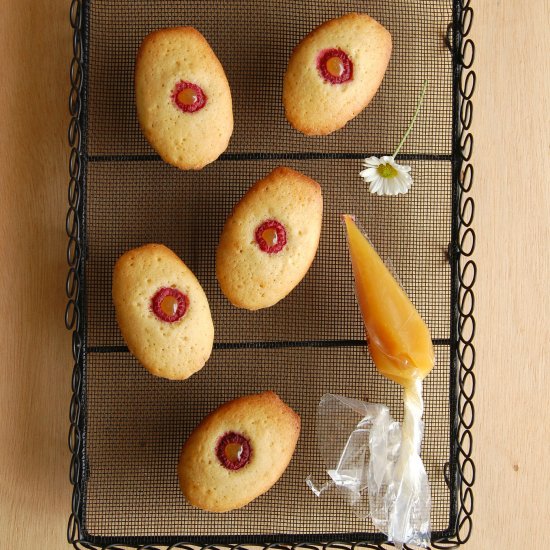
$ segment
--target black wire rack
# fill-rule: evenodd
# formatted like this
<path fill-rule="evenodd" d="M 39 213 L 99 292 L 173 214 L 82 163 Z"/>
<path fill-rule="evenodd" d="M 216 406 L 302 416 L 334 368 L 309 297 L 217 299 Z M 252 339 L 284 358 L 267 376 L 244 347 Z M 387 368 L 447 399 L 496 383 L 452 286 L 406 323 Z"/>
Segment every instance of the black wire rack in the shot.
<path fill-rule="evenodd" d="M 199 3 L 171 0 L 73 0 L 69 12 L 74 37 L 69 106 L 70 175 L 66 229 L 69 238 L 66 325 L 72 333 L 73 366 L 69 440 L 73 494 L 67 539 L 76 549 L 205 549 L 236 550 L 253 548 L 351 550 L 391 548 L 370 522 L 356 519 L 337 493 L 318 500 L 305 488 L 305 475 L 322 473 L 314 433 L 315 408 L 322 394 L 330 391 L 389 405 L 395 418 L 400 419 L 401 390 L 378 375 L 368 357 L 339 212 L 356 213 L 379 251 L 388 260 L 430 328 L 436 351 L 436 367 L 425 383 L 426 419 L 423 455 L 432 488 L 432 549 L 453 548 L 467 541 L 472 530 L 474 469 L 472 443 L 475 350 L 474 287 L 477 271 L 472 256 L 475 248 L 471 125 L 476 77 L 473 67 L 475 48 L 469 36 L 474 16 L 470 0 L 384 1 L 339 0 L 315 1 L 206 0 Z M 279 164 L 287 164 L 318 180 L 324 188 L 325 214 L 319 254 L 304 282 L 281 304 L 254 315 L 231 308 L 220 293 L 213 275 L 214 250 L 223 221 L 236 201 L 254 181 Z M 181 172 L 160 162 L 140 133 L 133 105 L 133 60 L 141 38 L 156 27 L 193 24 L 206 35 L 226 69 L 234 97 L 235 131 L 228 151 L 215 163 L 198 173 Z M 268 493 L 241 511 L 213 516 L 190 509 L 178 491 L 175 467 L 178 449 L 196 423 L 217 405 L 240 394 L 274 388 L 303 418 L 303 432 L 295 457 L 282 480 Z M 149 376 L 127 350 L 116 326 L 110 294 L 111 271 L 116 258 L 128 248 L 152 241 L 168 244 L 194 270 L 209 296 L 217 333 L 213 357 L 202 371 L 185 382 L 173 383 Z M 367 11 L 391 31 L 395 47 L 383 85 L 368 109 L 338 133 L 322 138 L 306 138 L 293 131 L 284 119 L 280 98 L 282 74 L 294 43 L 322 21 L 350 11 Z M 362 157 L 392 153 L 414 109 L 423 79 L 431 84 L 417 124 L 398 159 L 412 166 L 415 184 L 408 194 L 397 199 L 370 196 L 358 176 Z"/>

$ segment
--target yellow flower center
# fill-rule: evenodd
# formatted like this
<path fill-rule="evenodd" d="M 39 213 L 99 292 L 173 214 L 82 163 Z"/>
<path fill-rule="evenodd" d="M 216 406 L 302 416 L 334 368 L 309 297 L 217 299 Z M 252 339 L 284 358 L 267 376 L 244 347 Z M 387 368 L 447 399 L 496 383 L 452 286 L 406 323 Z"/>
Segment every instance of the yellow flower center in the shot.
<path fill-rule="evenodd" d="M 388 164 L 381 164 L 377 167 L 377 171 L 380 176 L 384 178 L 393 178 L 397 176 L 398 175 L 398 171 L 392 165 Z"/>

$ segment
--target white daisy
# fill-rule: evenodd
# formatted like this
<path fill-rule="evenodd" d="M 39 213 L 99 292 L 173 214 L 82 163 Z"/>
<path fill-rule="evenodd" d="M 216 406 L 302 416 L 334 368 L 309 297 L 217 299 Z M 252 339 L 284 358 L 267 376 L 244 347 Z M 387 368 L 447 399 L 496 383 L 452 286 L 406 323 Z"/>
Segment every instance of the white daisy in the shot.
<path fill-rule="evenodd" d="M 360 172 L 360 176 L 369 184 L 369 191 L 374 194 L 379 195 L 388 195 L 392 196 L 407 193 L 411 187 L 413 182 L 411 174 L 411 167 L 407 165 L 401 165 L 396 162 L 395 158 L 398 154 L 406 140 L 414 125 L 420 110 L 427 88 L 428 81 L 425 79 L 416 110 L 406 131 L 395 151 L 392 156 L 383 156 L 380 158 L 373 156 L 364 160 L 362 165 L 366 168 Z"/>
<path fill-rule="evenodd" d="M 395 195 L 407 193 L 412 184 L 411 167 L 407 165 L 401 165 L 396 162 L 393 156 L 384 156 L 380 158 L 373 156 L 363 161 L 364 170 L 360 172 L 360 176 L 369 184 L 369 191 L 374 194 L 379 195 Z"/>

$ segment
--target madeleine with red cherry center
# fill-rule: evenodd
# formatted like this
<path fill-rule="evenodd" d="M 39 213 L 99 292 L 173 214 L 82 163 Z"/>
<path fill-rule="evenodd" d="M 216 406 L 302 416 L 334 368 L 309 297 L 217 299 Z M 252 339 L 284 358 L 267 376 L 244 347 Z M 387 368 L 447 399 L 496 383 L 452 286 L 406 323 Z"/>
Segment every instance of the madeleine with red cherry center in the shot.
<path fill-rule="evenodd" d="M 300 434 L 300 417 L 273 392 L 268 391 L 260 394 L 246 396 L 227 402 L 211 413 L 195 428 L 182 448 L 178 465 L 178 477 L 183 494 L 191 505 L 212 512 L 224 512 L 243 507 L 270 489 L 283 475 L 291 460 Z"/>
<path fill-rule="evenodd" d="M 161 244 L 149 244 L 127 251 L 117 261 L 113 272 L 112 293 L 118 325 L 129 350 L 150 373 L 163 378 L 179 380 L 187 378 L 202 368 L 210 356 L 213 346 L 214 328 L 207 298 L 200 284 L 192 272 L 174 252 Z"/>
<path fill-rule="evenodd" d="M 184 170 L 197 170 L 216 160 L 227 148 L 233 129 L 233 117 L 231 91 L 223 68 L 218 58 L 202 34 L 192 27 L 174 27 L 156 30 L 143 39 L 137 55 L 135 70 L 135 93 L 138 118 L 143 134 L 164 161 Z"/>
<path fill-rule="evenodd" d="M 295 48 L 289 61 L 283 84 L 283 101 L 287 119 L 294 128 L 307 135 L 327 135 L 341 128 L 368 106 L 380 86 L 389 62 L 392 46 L 391 35 L 382 25 L 366 14 L 351 13 L 341 17 L 327 21 L 308 34 Z"/>
<path fill-rule="evenodd" d="M 256 310 L 272 306 L 287 296 L 304 278 L 316 255 L 320 237 L 323 207 L 323 199 L 320 185 L 310 178 L 288 167 L 278 167 L 265 177 L 254 184 L 236 205 L 226 222 L 221 235 L 216 256 L 216 273 L 221 290 L 233 305 L 250 310 Z"/>

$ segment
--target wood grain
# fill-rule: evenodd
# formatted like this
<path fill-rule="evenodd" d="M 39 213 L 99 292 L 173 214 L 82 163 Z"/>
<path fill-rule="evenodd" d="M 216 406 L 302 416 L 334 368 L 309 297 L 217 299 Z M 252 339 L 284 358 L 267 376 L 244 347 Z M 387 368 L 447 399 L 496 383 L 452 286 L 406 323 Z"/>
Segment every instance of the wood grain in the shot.
<path fill-rule="evenodd" d="M 68 181 L 66 131 L 68 123 L 68 69 L 72 45 L 68 17 L 68 2 L 56 0 L 0 0 L 0 339 L 0 549 L 32 548 L 66 548 L 65 536 L 71 493 L 68 477 L 69 454 L 67 446 L 68 406 L 70 398 L 70 339 L 63 322 L 65 301 L 64 284 L 67 272 L 65 254 L 67 240 L 64 229 Z"/>
<path fill-rule="evenodd" d="M 548 489 L 550 412 L 547 401 L 550 378 L 550 295 L 549 290 L 550 196 L 549 31 L 550 6 L 547 0 L 476 2 L 474 33 L 477 49 L 475 68 L 478 78 L 475 100 L 475 181 L 478 282 L 476 288 L 477 335 L 475 457 L 477 472 L 474 532 L 467 549 L 513 548 L 540 544 L 550 513 L 550 493 Z M 0 262 L 0 418 L 0 548 L 64 548 L 70 500 L 67 440 L 71 364 L 69 335 L 63 328 L 66 232 L 65 225 L 68 149 L 66 144 L 68 79 L 71 44 L 67 0 L 0 0 Z"/>
<path fill-rule="evenodd" d="M 477 326 L 477 385 L 474 459 L 477 465 L 476 500 L 473 537 L 468 548 L 480 549 L 491 548 L 507 549 L 536 546 L 549 537 L 542 525 L 550 524 L 549 460 L 550 410 L 547 405 L 550 382 L 550 294 L 548 284 L 550 272 L 550 195 L 549 191 L 550 157 L 550 65 L 549 2 L 545 0 L 476 2 L 475 34 L 477 86 L 475 96 L 475 182 L 478 282 L 476 286 Z"/>

